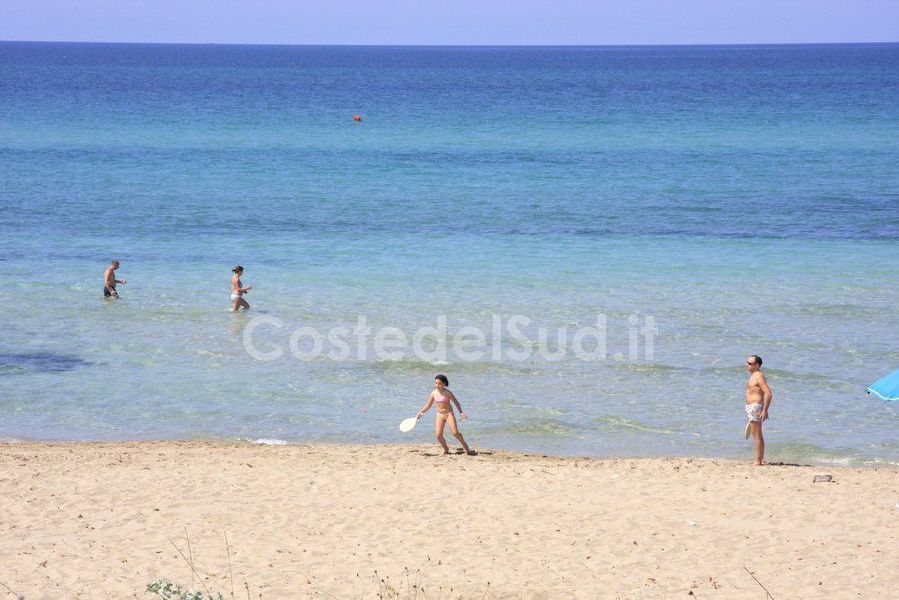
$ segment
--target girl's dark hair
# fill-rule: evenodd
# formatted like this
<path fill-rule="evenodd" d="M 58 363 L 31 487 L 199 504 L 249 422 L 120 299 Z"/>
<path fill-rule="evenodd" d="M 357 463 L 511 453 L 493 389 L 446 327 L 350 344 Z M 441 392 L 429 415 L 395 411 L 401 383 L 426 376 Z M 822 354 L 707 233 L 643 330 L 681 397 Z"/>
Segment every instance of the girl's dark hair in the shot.
<path fill-rule="evenodd" d="M 239 265 L 236 265 L 232 270 L 233 273 L 243 272 L 243 267 Z"/>
<path fill-rule="evenodd" d="M 443 386 L 448 386 L 448 380 L 446 376 L 442 374 L 439 374 L 435 376 L 435 380 L 439 380 L 445 385 Z"/>

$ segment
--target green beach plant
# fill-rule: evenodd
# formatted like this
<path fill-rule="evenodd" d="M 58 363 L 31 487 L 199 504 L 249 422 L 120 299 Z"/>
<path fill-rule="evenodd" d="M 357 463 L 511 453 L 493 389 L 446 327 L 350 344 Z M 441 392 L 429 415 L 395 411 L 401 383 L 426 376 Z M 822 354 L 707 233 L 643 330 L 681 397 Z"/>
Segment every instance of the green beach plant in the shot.
<path fill-rule="evenodd" d="M 186 590 L 181 586 L 172 582 L 167 579 L 162 578 L 148 584 L 146 590 L 149 593 L 156 594 L 161 600 L 225 600 L 224 596 L 220 593 L 215 594 L 208 592 Z"/>

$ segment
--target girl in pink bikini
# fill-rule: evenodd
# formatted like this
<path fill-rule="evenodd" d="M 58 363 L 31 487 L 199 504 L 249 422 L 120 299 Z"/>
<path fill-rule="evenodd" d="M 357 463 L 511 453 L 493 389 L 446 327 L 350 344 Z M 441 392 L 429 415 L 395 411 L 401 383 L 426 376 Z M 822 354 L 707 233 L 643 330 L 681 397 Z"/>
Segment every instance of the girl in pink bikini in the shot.
<path fill-rule="evenodd" d="M 447 388 L 448 380 L 445 375 L 439 374 L 435 376 L 434 384 L 435 388 L 430 394 L 426 404 L 417 415 L 419 419 L 430 409 L 432 405 L 436 405 L 435 436 L 443 448 L 445 454 L 449 454 L 449 448 L 443 435 L 444 427 L 448 422 L 453 435 L 461 444 L 467 455 L 477 454 L 469 448 L 458 427 L 455 415 L 452 409 L 454 403 L 459 411 L 462 420 L 466 420 L 467 416 L 454 394 Z"/>

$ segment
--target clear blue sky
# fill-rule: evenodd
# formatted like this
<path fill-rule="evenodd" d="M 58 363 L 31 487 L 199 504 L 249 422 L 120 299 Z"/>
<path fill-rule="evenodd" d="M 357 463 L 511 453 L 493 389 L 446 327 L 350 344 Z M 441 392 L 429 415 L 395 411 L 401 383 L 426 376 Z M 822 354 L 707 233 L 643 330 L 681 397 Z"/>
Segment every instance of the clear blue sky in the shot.
<path fill-rule="evenodd" d="M 853 42 L 899 41 L 899 0 L 427 0 L 256 0 L 0 0 L 0 40 L 24 40 L 300 44 L 682 44 Z"/>

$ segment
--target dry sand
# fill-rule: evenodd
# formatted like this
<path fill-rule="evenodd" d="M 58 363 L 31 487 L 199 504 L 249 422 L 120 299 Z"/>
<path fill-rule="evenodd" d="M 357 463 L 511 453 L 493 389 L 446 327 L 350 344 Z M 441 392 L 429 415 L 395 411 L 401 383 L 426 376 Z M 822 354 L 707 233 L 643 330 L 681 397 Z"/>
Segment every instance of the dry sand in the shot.
<path fill-rule="evenodd" d="M 730 461 L 701 459 L 576 459 L 487 452 L 475 457 L 437 455 L 437 446 L 269 446 L 197 442 L 0 444 L 0 600 L 19 594 L 27 598 L 150 598 L 144 587 L 158 576 L 203 588 L 175 546 L 189 558 L 206 586 L 230 596 L 232 584 L 236 598 L 375 598 L 393 588 L 401 599 L 417 597 L 408 586 L 420 581 L 426 598 L 766 598 L 765 586 L 773 598 L 899 598 L 899 471 L 894 469 L 818 468 L 802 466 L 755 467 Z M 814 473 L 833 473 L 833 483 L 812 483 Z"/>

